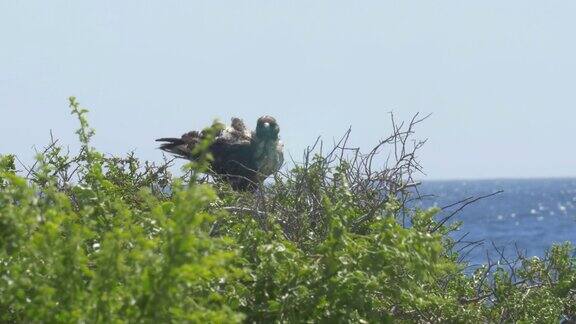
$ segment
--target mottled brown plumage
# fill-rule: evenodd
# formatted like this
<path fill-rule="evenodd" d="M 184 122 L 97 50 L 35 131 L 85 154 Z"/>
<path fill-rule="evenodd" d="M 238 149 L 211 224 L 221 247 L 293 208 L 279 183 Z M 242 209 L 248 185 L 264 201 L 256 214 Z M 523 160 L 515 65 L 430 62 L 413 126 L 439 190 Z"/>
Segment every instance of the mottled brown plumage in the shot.
<path fill-rule="evenodd" d="M 256 130 L 250 133 L 240 118 L 232 118 L 231 125 L 220 131 L 209 149 L 214 159 L 211 163 L 212 172 L 220 179 L 227 182 L 236 190 L 253 190 L 269 176 L 278 170 L 283 162 L 283 146 L 278 137 L 279 128 L 275 119 L 269 116 L 264 116 L 258 119 Z M 201 141 L 204 136 L 202 132 L 191 131 L 178 138 L 162 138 L 156 140 L 162 142 L 160 149 L 186 159 L 194 160 L 196 156 L 192 153 L 196 145 Z"/>

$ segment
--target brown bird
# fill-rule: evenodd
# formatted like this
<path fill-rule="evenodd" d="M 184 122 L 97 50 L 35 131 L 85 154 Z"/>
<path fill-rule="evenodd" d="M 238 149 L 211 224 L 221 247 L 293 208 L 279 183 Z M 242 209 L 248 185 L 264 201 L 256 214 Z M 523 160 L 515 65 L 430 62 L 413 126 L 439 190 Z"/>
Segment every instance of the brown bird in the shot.
<path fill-rule="evenodd" d="M 269 176 L 279 170 L 283 162 L 283 145 L 279 139 L 279 127 L 275 119 L 269 115 L 258 118 L 256 130 L 251 132 L 246 127 L 243 121 L 239 118 L 232 118 L 230 126 L 219 131 L 209 149 L 213 157 L 211 164 L 211 171 L 217 178 L 230 184 L 234 190 L 253 191 Z M 198 157 L 192 153 L 197 144 L 204 138 L 203 132 L 191 131 L 178 138 L 162 138 L 155 140 L 163 143 L 159 148 L 164 151 L 174 154 L 179 157 L 194 160 Z"/>

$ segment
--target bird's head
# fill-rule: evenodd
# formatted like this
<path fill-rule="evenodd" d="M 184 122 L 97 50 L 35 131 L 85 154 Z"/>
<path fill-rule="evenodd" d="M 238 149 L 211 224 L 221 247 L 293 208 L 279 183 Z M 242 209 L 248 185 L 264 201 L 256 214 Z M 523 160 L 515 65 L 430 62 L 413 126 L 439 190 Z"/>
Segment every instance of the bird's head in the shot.
<path fill-rule="evenodd" d="M 256 136 L 261 139 L 266 139 L 277 140 L 280 129 L 274 117 L 268 116 L 263 116 L 258 119 L 257 123 L 256 132 Z"/>
<path fill-rule="evenodd" d="M 247 128 L 246 127 L 242 119 L 235 117 L 234 116 L 231 120 L 231 125 L 234 130 L 239 131 L 243 131 Z"/>

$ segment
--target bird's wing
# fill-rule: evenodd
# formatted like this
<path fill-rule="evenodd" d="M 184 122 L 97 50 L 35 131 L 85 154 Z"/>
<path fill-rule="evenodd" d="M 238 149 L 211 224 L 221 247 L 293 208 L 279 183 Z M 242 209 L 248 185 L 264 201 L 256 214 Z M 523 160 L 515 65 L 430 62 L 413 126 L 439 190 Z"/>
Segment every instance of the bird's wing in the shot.
<path fill-rule="evenodd" d="M 235 177 L 248 180 L 254 182 L 256 181 L 256 168 L 252 148 L 249 142 L 245 142 L 235 143 L 223 141 L 215 141 L 210 148 L 213 158 L 213 160 L 211 164 L 213 172 L 220 175 L 224 175 L 228 177 Z"/>
<path fill-rule="evenodd" d="M 201 134 L 196 131 L 192 131 L 182 135 L 180 138 L 164 138 L 156 139 L 157 142 L 163 142 L 159 148 L 164 151 L 174 154 L 180 157 L 185 158 L 192 159 L 192 152 L 195 146 L 200 142 L 201 138 Z"/>
<path fill-rule="evenodd" d="M 253 168 L 253 158 L 252 147 L 249 142 L 243 141 L 227 141 L 222 138 L 218 138 L 213 143 L 210 148 L 212 154 L 214 159 L 213 163 L 227 167 L 232 164 L 236 164 L 241 165 L 245 168 Z"/>

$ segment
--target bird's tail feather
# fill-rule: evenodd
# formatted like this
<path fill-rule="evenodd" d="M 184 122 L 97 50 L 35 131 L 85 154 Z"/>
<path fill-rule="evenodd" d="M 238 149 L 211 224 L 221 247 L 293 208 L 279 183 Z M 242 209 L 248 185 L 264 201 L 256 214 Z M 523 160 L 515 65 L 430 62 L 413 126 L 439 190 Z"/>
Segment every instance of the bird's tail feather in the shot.
<path fill-rule="evenodd" d="M 166 152 L 171 153 L 183 158 L 190 158 L 190 151 L 186 142 L 180 138 L 161 138 L 155 140 L 158 142 L 164 142 L 158 148 Z"/>

